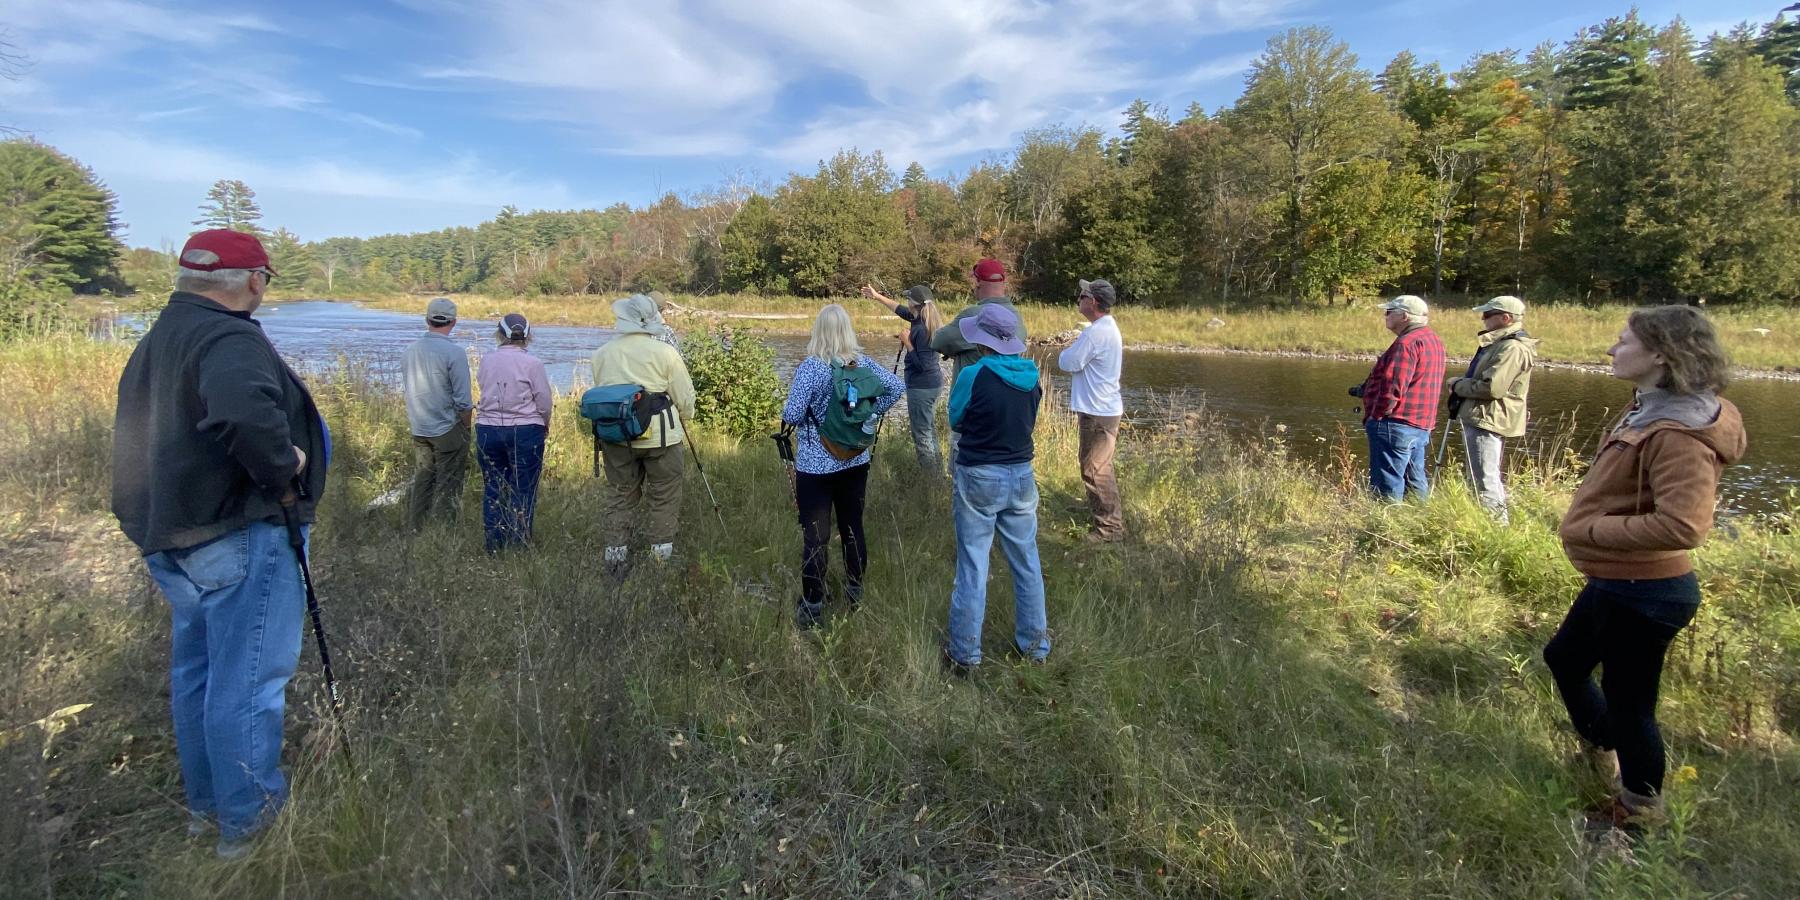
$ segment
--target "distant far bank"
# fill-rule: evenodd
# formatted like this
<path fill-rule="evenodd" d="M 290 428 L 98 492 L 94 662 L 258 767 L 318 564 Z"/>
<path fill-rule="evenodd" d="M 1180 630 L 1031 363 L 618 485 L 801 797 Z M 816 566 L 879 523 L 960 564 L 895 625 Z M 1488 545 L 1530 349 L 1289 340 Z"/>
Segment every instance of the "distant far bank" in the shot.
<path fill-rule="evenodd" d="M 1115 312 L 1131 349 L 1189 352 L 1229 352 L 1337 358 L 1373 358 L 1391 341 L 1373 304 L 1353 306 L 1290 308 L 1157 307 L 1121 306 Z M 810 330 L 814 313 L 829 301 L 846 306 L 860 334 L 898 334 L 903 323 L 874 302 L 858 298 L 822 298 L 663 294 L 671 324 L 679 330 L 709 323 L 769 334 L 804 334 Z M 1721 307 L 1709 311 L 1737 365 L 1749 376 L 1800 380 L 1800 310 L 1771 307 Z M 1604 369 L 1608 350 L 1632 307 L 1549 303 L 1529 308 L 1526 330 L 1542 340 L 1540 361 L 1549 366 Z M 514 310 L 542 323 L 606 327 L 612 325 L 611 294 L 506 297 L 452 293 L 464 318 L 494 319 Z M 1480 321 L 1470 310 L 1480 299 L 1453 297 L 1433 301 L 1433 323 L 1453 357 L 1471 353 Z M 1072 337 L 1083 322 L 1073 305 L 1026 301 L 1018 305 L 1034 343 Z M 422 313 L 427 295 L 382 294 L 336 297 L 384 310 Z M 969 302 L 966 297 L 940 297 L 947 318 Z"/>

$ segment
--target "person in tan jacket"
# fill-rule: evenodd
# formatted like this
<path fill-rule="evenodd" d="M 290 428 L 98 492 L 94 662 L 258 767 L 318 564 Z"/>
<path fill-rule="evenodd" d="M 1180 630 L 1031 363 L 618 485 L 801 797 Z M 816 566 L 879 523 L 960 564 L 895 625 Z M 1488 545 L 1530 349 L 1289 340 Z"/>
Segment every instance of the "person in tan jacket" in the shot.
<path fill-rule="evenodd" d="M 1482 506 L 1501 524 L 1508 522 L 1507 495 L 1503 479 L 1503 447 L 1505 439 L 1523 437 L 1528 419 L 1526 404 L 1539 341 L 1524 332 L 1525 304 L 1515 296 L 1498 296 L 1473 310 L 1482 316 L 1483 329 L 1478 336 L 1478 347 L 1465 375 L 1450 382 L 1450 408 L 1461 425 L 1468 469 Z"/>
<path fill-rule="evenodd" d="M 694 419 L 696 395 L 690 374 L 678 350 L 664 339 L 669 333 L 655 300 L 641 293 L 613 302 L 616 337 L 593 352 L 591 364 L 594 385 L 636 384 L 651 393 L 667 393 L 675 417 L 658 417 L 641 436 L 627 445 L 606 444 L 601 449 L 608 486 L 605 563 L 611 571 L 620 572 L 628 559 L 629 543 L 634 531 L 641 532 L 654 559 L 670 560 L 678 530 L 685 464 L 683 423 Z"/>
<path fill-rule="evenodd" d="M 1595 812 L 1598 819 L 1632 830 L 1661 819 L 1665 754 L 1655 715 L 1664 656 L 1671 642 L 1696 614 L 1702 598 L 1689 551 L 1703 544 L 1713 524 L 1718 480 L 1723 467 L 1742 457 L 1748 440 L 1737 408 L 1717 395 L 1727 384 L 1729 361 L 1710 322 L 1697 308 L 1664 306 L 1635 310 L 1609 352 L 1613 376 L 1637 384 L 1635 403 L 1606 435 L 1561 524 L 1560 535 L 1568 559 L 1588 580 L 1543 652 L 1573 724 L 1585 743 L 1589 758 L 1607 781 L 1614 796 Z M 1603 665 L 1604 681 L 1596 688 L 1591 672 Z"/>

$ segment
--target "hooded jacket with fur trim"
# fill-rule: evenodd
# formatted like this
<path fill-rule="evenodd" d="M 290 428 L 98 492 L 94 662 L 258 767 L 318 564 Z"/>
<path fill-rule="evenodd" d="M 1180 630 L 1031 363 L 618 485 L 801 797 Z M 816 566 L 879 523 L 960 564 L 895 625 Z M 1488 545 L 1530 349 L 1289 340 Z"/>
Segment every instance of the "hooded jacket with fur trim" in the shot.
<path fill-rule="evenodd" d="M 1644 414 L 1647 396 L 1605 437 L 1558 530 L 1569 560 L 1581 573 L 1598 578 L 1643 580 L 1680 576 L 1692 570 L 1691 550 L 1703 544 L 1713 525 L 1718 481 L 1723 468 L 1743 457 L 1748 441 L 1739 412 L 1728 400 L 1718 399 L 1718 412 L 1705 424 L 1695 422 L 1690 410 L 1670 408 L 1679 418 L 1653 418 Z"/>

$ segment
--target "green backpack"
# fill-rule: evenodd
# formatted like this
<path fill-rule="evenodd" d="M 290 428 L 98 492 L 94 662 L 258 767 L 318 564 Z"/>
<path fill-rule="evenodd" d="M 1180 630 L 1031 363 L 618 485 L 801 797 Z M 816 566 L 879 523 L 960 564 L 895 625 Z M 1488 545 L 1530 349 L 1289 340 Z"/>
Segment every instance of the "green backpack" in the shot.
<path fill-rule="evenodd" d="M 832 367 L 831 395 L 823 421 L 818 423 L 818 433 L 824 449 L 836 459 L 849 461 L 875 444 L 878 425 L 877 402 L 885 391 L 880 377 L 870 368 L 858 365 L 845 366 L 834 363 Z"/>

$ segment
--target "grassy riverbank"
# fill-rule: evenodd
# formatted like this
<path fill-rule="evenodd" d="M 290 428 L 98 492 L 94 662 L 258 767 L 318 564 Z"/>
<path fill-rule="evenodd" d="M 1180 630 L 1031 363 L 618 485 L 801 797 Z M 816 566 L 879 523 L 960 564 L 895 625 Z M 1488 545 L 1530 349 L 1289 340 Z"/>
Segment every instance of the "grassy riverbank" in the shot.
<path fill-rule="evenodd" d="M 1097 552 L 1081 547 L 1073 427 L 1059 415 L 1040 424 L 1041 538 L 1056 651 L 1041 669 L 1000 656 L 1012 617 L 1004 576 L 991 591 L 987 665 L 967 681 L 941 674 L 936 653 L 953 561 L 945 495 L 921 488 L 903 435 L 890 424 L 872 476 L 868 517 L 873 559 L 866 609 L 806 638 L 789 625 L 799 543 L 772 448 L 703 436 L 699 446 L 725 515 L 715 519 L 697 478 L 689 484 L 679 565 L 642 568 L 617 586 L 599 574 L 600 489 L 567 400 L 558 413 L 532 552 L 484 558 L 472 508 L 457 528 L 414 541 L 397 531 L 398 510 L 363 507 L 402 479 L 411 455 L 397 398 L 348 376 L 318 386 L 338 447 L 314 556 L 336 663 L 350 695 L 354 776 L 331 754 L 310 637 L 289 706 L 295 796 L 287 814 L 245 862 L 225 865 L 186 839 L 166 703 L 166 611 L 105 512 L 112 389 L 123 349 L 60 339 L 0 351 L 0 579 L 10 616 L 0 641 L 0 769 L 14 814 L 0 817 L 0 896 L 598 896 L 612 889 L 676 896 L 1784 896 L 1800 895 L 1800 540 L 1791 517 L 1724 530 L 1699 555 L 1708 604 L 1672 650 L 1664 703 L 1675 824 L 1626 859 L 1582 837 L 1578 809 L 1597 795 L 1570 765 L 1574 743 L 1537 653 L 1578 585 L 1553 540 L 1568 473 L 1521 474 L 1512 528 L 1495 528 L 1454 485 L 1423 506 L 1377 507 L 1348 489 L 1357 475 L 1301 472 L 1278 440 L 1240 447 L 1212 438 L 1201 415 L 1129 434 L 1119 459 L 1133 541 Z"/>
<path fill-rule="evenodd" d="M 1301 353 L 1323 355 L 1374 355 L 1392 341 L 1374 308 L 1366 304 L 1359 308 L 1159 308 L 1121 307 L 1117 315 L 1129 340 L 1136 346 L 1178 349 Z M 1737 364 L 1751 370 L 1800 370 L 1800 309 L 1724 307 L 1710 311 Z M 1594 307 L 1566 304 L 1533 306 L 1527 321 L 1530 332 L 1544 340 L 1541 349 L 1544 361 L 1602 365 L 1630 307 Z M 678 296 L 669 298 L 684 307 L 720 314 L 764 333 L 806 333 L 823 299 L 742 295 Z M 458 294 L 464 317 L 496 318 L 507 311 L 520 311 L 547 323 L 611 326 L 612 318 L 609 300 L 598 296 L 506 298 Z M 1472 352 L 1480 318 L 1467 310 L 1479 302 L 1453 297 L 1439 300 L 1436 326 L 1454 356 Z M 1081 320 L 1072 304 L 1027 303 L 1020 307 L 1031 335 L 1043 337 L 1078 328 Z M 900 322 L 872 300 L 841 298 L 862 334 L 896 334 Z M 356 299 L 379 309 L 422 313 L 425 296 L 382 295 Z M 967 298 L 945 298 L 946 309 L 953 313 Z"/>

